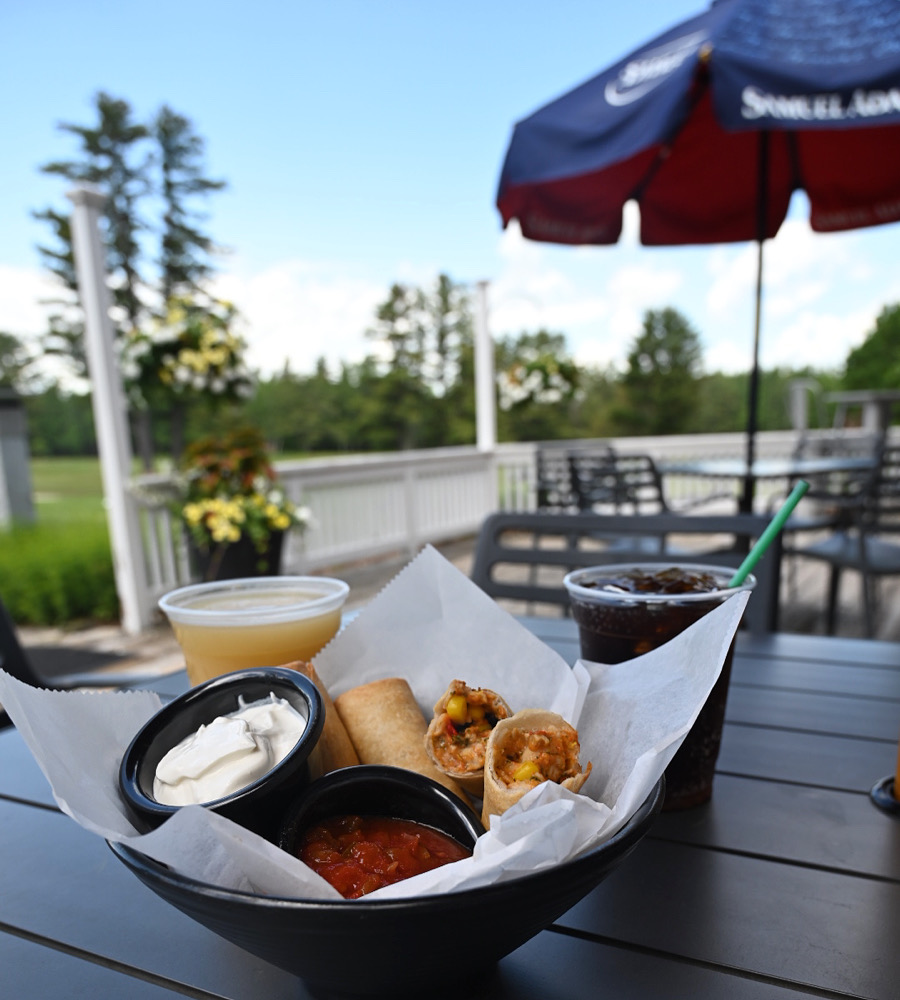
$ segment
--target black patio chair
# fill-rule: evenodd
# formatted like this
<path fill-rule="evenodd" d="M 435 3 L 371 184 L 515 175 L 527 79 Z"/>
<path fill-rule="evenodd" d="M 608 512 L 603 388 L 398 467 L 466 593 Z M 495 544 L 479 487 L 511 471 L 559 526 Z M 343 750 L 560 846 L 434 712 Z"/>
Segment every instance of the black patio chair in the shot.
<path fill-rule="evenodd" d="M 664 493 L 662 478 L 650 454 L 611 452 L 607 457 L 570 453 L 573 485 L 579 495 L 579 509 L 598 513 L 626 513 L 643 514 L 668 512 L 670 508 Z"/>
<path fill-rule="evenodd" d="M 136 686 L 158 677 L 160 673 L 152 671 L 129 670 L 115 671 L 104 667 L 103 671 L 81 670 L 75 673 L 55 675 L 51 677 L 44 677 L 39 673 L 21 642 L 15 625 L 4 603 L 0 597 L 0 666 L 5 672 L 31 686 L 57 690 L 70 690 L 78 688 L 108 689 Z M 9 724 L 9 719 L 0 705 L 0 727 Z"/>
<path fill-rule="evenodd" d="M 878 599 L 876 582 L 879 577 L 900 575 L 900 542 L 892 541 L 887 536 L 900 534 L 900 445 L 885 445 L 881 450 L 878 465 L 871 475 L 851 482 L 853 487 L 829 498 L 835 506 L 836 518 L 832 530 L 825 536 L 804 544 L 789 535 L 784 544 L 784 552 L 791 556 L 822 561 L 830 567 L 826 619 L 827 634 L 834 634 L 837 624 L 838 601 L 841 581 L 845 570 L 855 571 L 862 576 L 862 609 L 866 636 L 874 637 Z"/>
<path fill-rule="evenodd" d="M 578 494 L 580 510 L 606 514 L 620 513 L 643 514 L 666 513 L 684 513 L 721 499 L 733 500 L 733 494 L 723 490 L 707 493 L 701 496 L 675 505 L 670 502 L 665 489 L 663 477 L 653 457 L 647 453 L 613 451 L 607 458 L 599 459 L 572 454 L 571 459 L 573 484 Z"/>
<path fill-rule="evenodd" d="M 750 547 L 770 523 L 767 517 L 747 514 L 708 516 L 701 517 L 671 513 L 644 515 L 610 514 L 559 514 L 540 512 L 501 512 L 490 515 L 482 525 L 476 546 L 471 579 L 499 602 L 525 604 L 531 613 L 550 610 L 562 615 L 568 614 L 569 603 L 562 579 L 569 570 L 597 564 L 621 562 L 694 562 L 738 568 Z M 753 572 L 758 582 L 745 614 L 744 625 L 754 633 L 767 633 L 777 629 L 781 554 L 781 539 L 777 536 Z M 659 551 L 648 553 L 642 540 L 653 536 L 660 541 Z M 676 537 L 679 547 L 674 552 L 668 541 L 670 535 Z M 681 545 L 693 542 L 690 551 Z"/>
<path fill-rule="evenodd" d="M 538 447 L 536 454 L 537 509 L 555 512 L 575 512 L 584 508 L 584 498 L 581 479 L 582 469 L 603 467 L 613 459 L 615 452 L 611 446 L 597 445 L 586 447 L 572 447 L 567 444 L 546 444 Z"/>

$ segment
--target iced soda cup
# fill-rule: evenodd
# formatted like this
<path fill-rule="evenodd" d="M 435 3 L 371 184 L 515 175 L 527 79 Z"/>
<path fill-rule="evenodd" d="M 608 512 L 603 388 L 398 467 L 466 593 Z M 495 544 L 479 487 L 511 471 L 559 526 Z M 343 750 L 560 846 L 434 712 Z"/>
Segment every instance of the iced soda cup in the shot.
<path fill-rule="evenodd" d="M 344 581 L 325 577 L 278 576 L 239 579 L 191 585 L 173 591 L 160 598 L 159 607 L 167 617 L 184 654 L 189 679 L 192 685 L 235 670 L 263 666 L 278 666 L 297 660 L 309 660 L 332 639 L 340 627 L 342 610 L 350 588 Z"/>
<path fill-rule="evenodd" d="M 574 619 L 578 625 L 582 658 L 593 662 L 616 663 L 631 659 L 665 643 L 730 596 L 755 585 L 752 575 L 738 588 L 727 587 L 735 570 L 708 565 L 648 563 L 596 566 L 571 572 L 564 578 Z M 683 809 L 703 803 L 711 797 L 715 765 L 719 751 L 734 648 L 732 643 L 720 674 L 695 723 L 666 770 L 665 810 Z"/>

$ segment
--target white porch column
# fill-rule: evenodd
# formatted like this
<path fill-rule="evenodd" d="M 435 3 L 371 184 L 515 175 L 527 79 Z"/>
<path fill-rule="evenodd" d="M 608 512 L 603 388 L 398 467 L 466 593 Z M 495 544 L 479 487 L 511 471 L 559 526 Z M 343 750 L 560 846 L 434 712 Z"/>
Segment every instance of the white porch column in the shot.
<path fill-rule="evenodd" d="M 477 304 L 476 308 L 474 358 L 476 390 L 476 443 L 478 451 L 493 452 L 496 446 L 496 400 L 493 340 L 490 333 L 488 318 L 488 282 L 483 280 L 477 283 Z"/>
<path fill-rule="evenodd" d="M 79 292 L 85 320 L 85 345 L 92 386 L 92 401 L 117 590 L 121 608 L 121 625 L 128 634 L 136 634 L 149 624 L 151 615 L 146 584 L 147 575 L 136 507 L 127 490 L 131 474 L 131 453 L 125 399 L 113 344 L 113 331 L 109 314 L 110 298 L 105 279 L 105 261 L 97 222 L 106 197 L 94 187 L 83 185 L 67 193 L 74 206 L 72 218 L 72 238 Z"/>

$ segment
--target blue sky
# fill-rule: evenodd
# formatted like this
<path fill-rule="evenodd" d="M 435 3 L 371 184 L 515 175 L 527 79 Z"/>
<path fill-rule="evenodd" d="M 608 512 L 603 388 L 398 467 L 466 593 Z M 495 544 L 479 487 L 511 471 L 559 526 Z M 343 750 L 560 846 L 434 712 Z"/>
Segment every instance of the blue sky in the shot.
<path fill-rule="evenodd" d="M 515 229 L 502 232 L 494 201 L 500 167 L 513 123 L 665 29 L 702 10 L 704 0 L 633 0 L 629 3 L 519 0 L 259 0 L 253 3 L 160 0 L 150 5 L 122 0 L 5 0 L 0 9 L 3 156 L 0 166 L 0 329 L 28 336 L 42 330 L 44 283 L 35 246 L 47 233 L 28 213 L 48 205 L 67 207 L 62 181 L 39 174 L 40 164 L 75 154 L 74 140 L 56 127 L 60 121 L 93 124 L 92 96 L 100 89 L 129 101 L 141 119 L 165 104 L 190 118 L 207 144 L 208 173 L 228 181 L 228 190 L 210 199 L 207 228 L 230 252 L 219 261 L 218 293 L 235 301 L 244 317 L 251 364 L 268 374 L 289 362 L 295 371 L 310 371 L 316 359 L 357 361 L 373 347 L 363 333 L 393 281 L 428 286 L 442 270 L 458 282 L 490 281 L 490 327 L 497 336 L 543 326 L 566 333 L 570 351 L 584 364 L 620 364 L 647 308 L 677 307 L 702 335 L 707 368 L 736 371 L 750 364 L 756 247 L 748 244 L 706 248 L 641 248 L 636 241 L 637 214 L 627 215 L 624 240 L 609 248 L 569 248 L 524 242 Z M 762 364 L 840 366 L 849 348 L 861 340 L 884 305 L 900 301 L 897 225 L 823 237 L 809 232 L 801 195 L 777 239 L 766 245 Z"/>

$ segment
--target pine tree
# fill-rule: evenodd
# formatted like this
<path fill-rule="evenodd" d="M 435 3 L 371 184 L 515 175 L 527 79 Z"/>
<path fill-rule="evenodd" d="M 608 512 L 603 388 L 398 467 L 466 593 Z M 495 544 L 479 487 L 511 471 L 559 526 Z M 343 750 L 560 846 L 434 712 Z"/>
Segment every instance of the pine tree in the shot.
<path fill-rule="evenodd" d="M 195 133 L 191 121 L 164 105 L 153 121 L 152 133 L 158 147 L 163 208 L 159 263 L 161 292 L 165 300 L 197 290 L 210 275 L 213 269 L 208 257 L 216 250 L 212 239 L 198 228 L 200 220 L 198 213 L 189 206 L 189 200 L 223 189 L 227 182 L 204 177 L 202 169 L 205 142 Z"/>
<path fill-rule="evenodd" d="M 50 208 L 32 213 L 34 217 L 49 224 L 56 239 L 56 246 L 38 245 L 37 249 L 46 267 L 58 280 L 59 294 L 42 302 L 51 309 L 48 318 L 48 328 L 42 339 L 44 349 L 47 353 L 68 358 L 75 374 L 82 376 L 87 375 L 87 364 L 84 345 L 84 328 L 81 311 L 78 306 L 78 292 L 70 222 L 70 217 Z"/>
<path fill-rule="evenodd" d="M 138 327 L 143 315 L 140 233 L 146 228 L 137 211 L 137 202 L 148 190 L 148 158 L 138 150 L 149 133 L 145 126 L 133 120 L 132 109 L 127 102 L 99 92 L 95 98 L 98 121 L 94 127 L 62 122 L 58 128 L 80 138 L 80 156 L 76 159 L 50 162 L 41 167 L 42 172 L 63 177 L 73 183 L 89 183 L 101 189 L 107 197 L 104 214 L 108 269 L 114 306 L 113 319 L 118 332 Z M 62 285 L 70 294 L 54 303 L 64 307 L 52 317 L 47 347 L 57 353 L 69 352 L 80 375 L 85 373 L 80 324 L 67 314 L 77 302 L 77 287 L 68 216 L 49 208 L 34 215 L 50 223 L 57 241 L 57 247 L 38 247 L 45 264 L 60 280 Z"/>
<path fill-rule="evenodd" d="M 114 306 L 111 317 L 126 358 L 134 354 L 155 330 L 186 310 L 193 316 L 208 308 L 210 322 L 216 325 L 223 305 L 233 318 L 233 307 L 213 301 L 202 287 L 213 271 L 210 257 L 215 249 L 212 239 L 201 231 L 193 200 L 225 187 L 225 182 L 204 177 L 202 167 L 204 144 L 189 120 L 163 105 L 149 126 L 136 121 L 129 103 L 100 92 L 95 97 L 97 124 L 88 127 L 64 122 L 58 127 L 79 139 L 78 157 L 43 165 L 42 172 L 98 187 L 106 196 L 103 222 L 106 246 L 106 271 Z M 44 339 L 45 349 L 68 357 L 76 374 L 87 374 L 69 215 L 50 208 L 33 214 L 51 226 L 56 244 L 38 247 L 46 267 L 59 279 L 60 296 L 48 304 L 54 307 Z M 212 396 L 224 394 L 215 379 L 189 396 L 163 384 L 152 391 L 153 405 L 140 398 L 158 372 L 141 370 L 141 386 L 128 385 L 135 405 L 132 415 L 136 446 L 147 469 L 153 463 L 154 429 L 163 417 L 171 422 L 170 435 L 174 452 L 179 453 L 187 409 L 208 391 Z M 160 215 L 149 223 L 140 213 L 152 195 L 162 207 Z"/>

